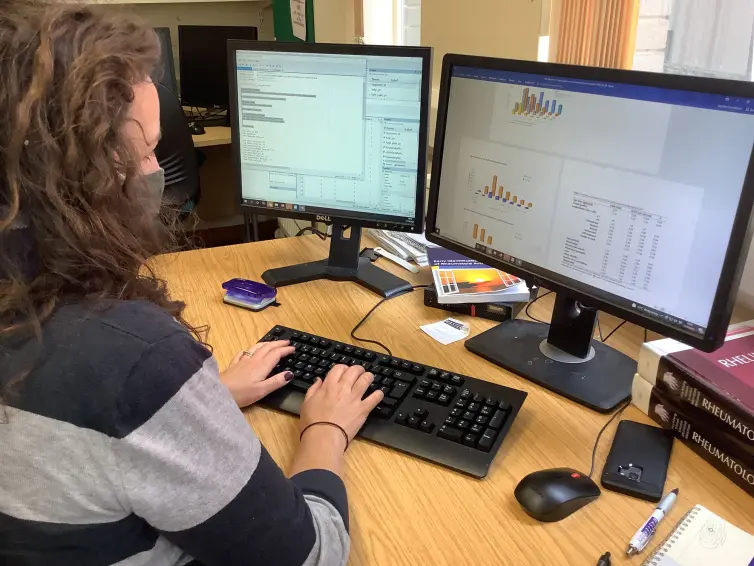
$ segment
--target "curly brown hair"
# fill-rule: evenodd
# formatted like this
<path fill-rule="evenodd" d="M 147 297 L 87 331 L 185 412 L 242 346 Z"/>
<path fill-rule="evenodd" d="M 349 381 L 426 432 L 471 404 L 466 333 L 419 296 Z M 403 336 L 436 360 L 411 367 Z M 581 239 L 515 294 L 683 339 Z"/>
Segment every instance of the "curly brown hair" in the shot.
<path fill-rule="evenodd" d="M 142 299 L 164 308 L 191 330 L 181 317 L 185 304 L 170 299 L 166 287 L 144 263 L 173 240 L 164 224 L 145 214 L 126 189 L 129 180 L 139 179 L 139 158 L 122 132 L 133 96 L 133 86 L 147 79 L 159 57 L 159 42 L 151 27 L 121 13 L 110 15 L 81 6 L 50 0 L 0 0 L 0 231 L 0 339 L 27 331 L 41 335 L 42 323 L 62 302 Z M 31 253 L 18 254 L 18 246 L 11 245 L 20 225 L 29 236 Z M 33 254 L 35 269 L 29 274 L 28 264 Z"/>

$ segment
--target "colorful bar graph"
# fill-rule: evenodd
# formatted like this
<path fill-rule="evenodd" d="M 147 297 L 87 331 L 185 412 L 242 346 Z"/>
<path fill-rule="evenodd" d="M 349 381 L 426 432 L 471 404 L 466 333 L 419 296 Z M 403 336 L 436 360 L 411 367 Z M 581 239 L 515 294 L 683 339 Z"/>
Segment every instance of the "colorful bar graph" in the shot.
<path fill-rule="evenodd" d="M 478 235 L 478 224 L 475 223 L 473 229 L 473 238 L 476 239 L 477 239 Z"/>
<path fill-rule="evenodd" d="M 498 186 L 498 193 L 497 195 L 498 199 L 501 199 L 503 195 L 503 187 L 502 184 L 499 188 Z"/>
<path fill-rule="evenodd" d="M 481 229 L 480 240 L 483 242 L 485 238 L 485 229 L 483 228 Z"/>
<path fill-rule="evenodd" d="M 512 201 L 515 205 L 517 202 L 518 197 L 514 195 Z"/>
<path fill-rule="evenodd" d="M 491 188 L 492 193 L 495 193 L 497 189 L 497 175 L 493 175 L 493 178 Z"/>
<path fill-rule="evenodd" d="M 489 186 L 485 186 L 484 189 L 484 195 L 486 196 L 488 194 L 489 190 Z"/>
<path fill-rule="evenodd" d="M 492 238 L 493 237 L 489 236 L 487 238 L 487 244 L 490 245 L 492 244 Z"/>
<path fill-rule="evenodd" d="M 527 209 L 533 208 L 532 207 L 532 203 L 530 201 L 527 205 Z"/>
<path fill-rule="evenodd" d="M 509 201 L 511 196 L 510 191 L 507 191 L 505 194 L 505 199 L 503 200 Z"/>
<path fill-rule="evenodd" d="M 556 118 L 562 114 L 563 104 L 558 105 L 556 99 L 550 100 L 545 100 L 545 91 L 535 93 L 528 87 L 523 89 L 521 101 L 515 102 L 511 111 L 513 115 L 523 115 L 529 117 Z"/>

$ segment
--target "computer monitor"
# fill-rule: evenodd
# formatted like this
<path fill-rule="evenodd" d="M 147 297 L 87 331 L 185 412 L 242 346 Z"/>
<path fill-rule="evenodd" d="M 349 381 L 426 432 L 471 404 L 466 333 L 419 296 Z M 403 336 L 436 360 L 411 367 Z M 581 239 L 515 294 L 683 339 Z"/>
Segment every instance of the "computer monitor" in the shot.
<path fill-rule="evenodd" d="M 179 93 L 176 82 L 175 68 L 174 66 L 173 49 L 170 28 L 166 27 L 153 28 L 159 39 L 161 50 L 161 54 L 160 59 L 151 76 L 153 82 L 162 84 L 178 97 Z"/>
<path fill-rule="evenodd" d="M 749 244 L 754 186 L 751 162 L 754 142 L 754 88 L 752 84 L 691 77 L 448 55 L 443 64 L 426 236 L 431 241 L 557 292 L 551 325 L 512 320 L 466 342 L 469 349 L 525 377 L 596 409 L 607 411 L 629 397 L 636 361 L 592 339 L 598 309 L 708 352 L 722 345 Z"/>
<path fill-rule="evenodd" d="M 329 259 L 269 271 L 262 276 L 269 285 L 280 286 L 323 278 L 355 281 L 384 296 L 391 296 L 412 288 L 407 282 L 372 265 L 368 259 L 359 257 L 361 227 L 370 227 L 409 232 L 422 232 L 423 225 L 431 56 L 430 48 L 250 42 L 230 41 L 229 46 L 232 141 L 241 205 L 250 212 L 322 222 L 333 225 Z"/>
<path fill-rule="evenodd" d="M 256 40 L 258 36 L 258 28 L 251 26 L 198 26 L 178 25 L 179 45 L 179 59 L 181 99 L 184 106 L 217 109 L 227 109 L 229 105 L 229 91 L 227 65 L 227 42 L 232 39 L 247 40 Z"/>

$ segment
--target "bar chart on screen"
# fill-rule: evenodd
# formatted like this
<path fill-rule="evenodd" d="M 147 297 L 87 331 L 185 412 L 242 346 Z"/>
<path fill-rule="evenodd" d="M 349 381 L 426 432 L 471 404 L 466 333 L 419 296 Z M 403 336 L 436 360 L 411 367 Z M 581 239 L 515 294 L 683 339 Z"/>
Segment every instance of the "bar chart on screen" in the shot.
<path fill-rule="evenodd" d="M 493 174 L 491 184 L 485 185 L 483 190 L 479 189 L 475 191 L 475 195 L 492 200 L 498 201 L 503 204 L 520 208 L 527 210 L 532 208 L 533 204 L 531 201 L 526 201 L 526 199 L 515 194 L 511 195 L 511 191 L 506 189 L 501 183 L 498 187 L 498 174 Z M 530 182 L 532 179 L 524 177 L 524 181 Z"/>
<path fill-rule="evenodd" d="M 513 103 L 511 114 L 515 116 L 521 116 L 545 119 L 557 119 L 563 112 L 563 103 L 558 104 L 557 94 L 553 93 L 550 99 L 545 99 L 546 94 L 543 90 L 537 93 L 532 89 L 527 87 L 522 89 L 521 99 Z"/>

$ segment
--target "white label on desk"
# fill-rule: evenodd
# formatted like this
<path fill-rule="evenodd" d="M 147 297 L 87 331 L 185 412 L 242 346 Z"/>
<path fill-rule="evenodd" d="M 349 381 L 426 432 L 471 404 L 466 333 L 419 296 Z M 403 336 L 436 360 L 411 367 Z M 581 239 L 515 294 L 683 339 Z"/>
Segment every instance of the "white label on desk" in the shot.
<path fill-rule="evenodd" d="M 469 335 L 470 330 L 468 325 L 458 320 L 451 318 L 431 324 L 421 326 L 421 329 L 430 336 L 442 344 L 447 345 L 465 338 Z"/>
<path fill-rule="evenodd" d="M 290 0 L 290 5 L 292 28 L 294 36 L 303 41 L 306 41 L 306 9 L 305 0 Z"/>

